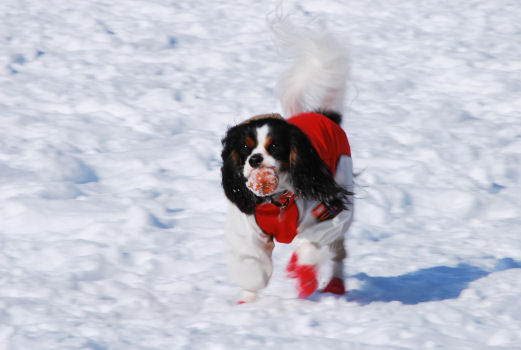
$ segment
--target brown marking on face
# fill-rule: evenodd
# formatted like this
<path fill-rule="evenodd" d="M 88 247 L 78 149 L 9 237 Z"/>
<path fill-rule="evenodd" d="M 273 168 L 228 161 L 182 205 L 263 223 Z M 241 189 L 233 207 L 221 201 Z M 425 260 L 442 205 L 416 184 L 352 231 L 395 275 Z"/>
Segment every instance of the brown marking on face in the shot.
<path fill-rule="evenodd" d="M 273 143 L 274 139 L 272 136 L 268 136 L 266 139 L 264 146 L 265 149 L 269 149 L 267 148 Z"/>
<path fill-rule="evenodd" d="M 254 141 L 251 137 L 247 137 L 245 140 L 245 142 L 246 146 L 250 148 L 254 148 L 255 146 L 255 139 Z"/>
<path fill-rule="evenodd" d="M 230 157 L 234 162 L 238 164 L 240 161 L 240 157 L 238 153 L 234 150 L 232 150 L 230 154 Z"/>
<path fill-rule="evenodd" d="M 292 166 L 296 161 L 298 157 L 298 155 L 296 149 L 292 148 L 290 152 L 289 159 L 289 165 Z"/>

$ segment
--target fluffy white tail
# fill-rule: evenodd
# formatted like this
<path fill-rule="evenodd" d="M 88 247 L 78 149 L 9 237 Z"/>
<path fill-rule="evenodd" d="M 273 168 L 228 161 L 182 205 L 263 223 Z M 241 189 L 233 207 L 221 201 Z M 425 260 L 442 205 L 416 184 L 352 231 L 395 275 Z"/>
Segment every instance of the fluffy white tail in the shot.
<path fill-rule="evenodd" d="M 291 60 L 292 64 L 281 77 L 278 83 L 278 93 L 285 117 L 288 117 L 303 112 L 314 111 L 319 109 L 326 110 L 331 110 L 341 113 L 345 94 L 348 69 L 347 55 L 342 46 L 328 33 L 323 28 L 313 29 L 310 24 L 303 26 L 294 26 L 287 17 L 279 14 L 268 19 L 268 24 L 273 34 L 274 40 L 282 56 Z"/>

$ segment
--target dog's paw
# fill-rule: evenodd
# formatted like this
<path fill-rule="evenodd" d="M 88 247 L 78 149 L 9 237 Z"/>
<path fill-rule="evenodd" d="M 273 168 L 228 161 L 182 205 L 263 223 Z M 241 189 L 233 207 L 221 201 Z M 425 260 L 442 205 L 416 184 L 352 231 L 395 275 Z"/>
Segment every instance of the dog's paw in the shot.
<path fill-rule="evenodd" d="M 237 304 L 241 304 L 253 302 L 256 300 L 256 292 L 249 291 L 247 290 L 243 290 L 240 295 L 239 299 L 237 302 Z"/>
<path fill-rule="evenodd" d="M 317 272 L 316 266 L 312 265 L 298 265 L 296 269 L 297 279 L 297 287 L 299 294 L 299 298 L 306 298 L 312 294 L 316 291 L 318 287 Z"/>
<path fill-rule="evenodd" d="M 345 285 L 343 280 L 337 277 L 333 277 L 324 289 L 320 290 L 321 293 L 330 293 L 340 295 L 342 295 L 346 293 Z"/>
<path fill-rule="evenodd" d="M 286 267 L 287 277 L 291 278 L 295 278 L 297 277 L 295 271 L 297 267 L 297 263 L 298 257 L 296 253 L 293 253 L 287 266 Z"/>
<path fill-rule="evenodd" d="M 297 281 L 297 287 L 299 298 L 306 298 L 315 292 L 318 288 L 317 269 L 315 265 L 304 265 L 298 264 L 298 255 L 294 252 L 286 268 L 287 276 L 291 278 L 295 278 Z"/>

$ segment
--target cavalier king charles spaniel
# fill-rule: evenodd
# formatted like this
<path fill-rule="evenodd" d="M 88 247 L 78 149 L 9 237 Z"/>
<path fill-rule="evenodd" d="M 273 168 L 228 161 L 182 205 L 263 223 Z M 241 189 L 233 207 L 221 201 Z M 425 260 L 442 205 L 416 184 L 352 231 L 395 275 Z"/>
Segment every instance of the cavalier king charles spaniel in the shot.
<path fill-rule="evenodd" d="M 322 291 L 341 295 L 345 293 L 343 267 L 345 256 L 344 239 L 352 220 L 353 212 L 353 170 L 349 142 L 341 126 L 341 111 L 348 72 L 346 54 L 340 45 L 324 30 L 313 30 L 308 27 L 295 27 L 285 18 L 279 17 L 269 23 L 279 48 L 293 61 L 289 68 L 282 76 L 278 84 L 279 97 L 286 119 L 276 113 L 255 116 L 229 129 L 222 141 L 222 186 L 230 203 L 226 220 L 225 235 L 228 251 L 228 264 L 231 277 L 242 289 L 238 303 L 255 301 L 257 292 L 266 286 L 272 274 L 272 251 L 275 245 L 274 241 L 293 245 L 295 249 L 286 268 L 289 277 L 295 278 L 299 297 L 306 298 L 315 292 L 319 285 L 319 266 L 330 261 L 331 270 Z"/>

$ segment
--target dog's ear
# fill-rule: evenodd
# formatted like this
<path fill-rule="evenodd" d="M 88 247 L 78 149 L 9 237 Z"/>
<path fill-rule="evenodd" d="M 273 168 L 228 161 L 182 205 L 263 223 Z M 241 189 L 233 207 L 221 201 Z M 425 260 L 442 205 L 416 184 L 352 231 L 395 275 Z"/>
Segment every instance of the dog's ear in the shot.
<path fill-rule="evenodd" d="M 289 157 L 290 171 L 292 182 L 297 194 L 303 198 L 322 202 L 328 207 L 335 207 L 345 209 L 348 202 L 348 197 L 351 193 L 336 183 L 332 174 L 328 166 L 324 163 L 308 138 L 301 130 L 296 127 L 291 131 L 291 148 Z"/>
<path fill-rule="evenodd" d="M 253 214 L 255 210 L 255 206 L 262 200 L 246 187 L 246 183 L 247 179 L 243 176 L 242 169 L 241 158 L 237 150 L 239 139 L 239 127 L 236 126 L 227 131 L 227 135 L 222 139 L 223 150 L 221 155 L 223 163 L 221 168 L 222 180 L 222 184 L 226 197 L 239 208 L 240 211 L 246 214 Z"/>

